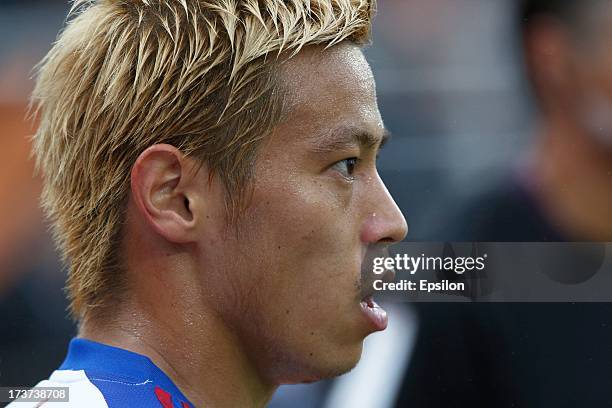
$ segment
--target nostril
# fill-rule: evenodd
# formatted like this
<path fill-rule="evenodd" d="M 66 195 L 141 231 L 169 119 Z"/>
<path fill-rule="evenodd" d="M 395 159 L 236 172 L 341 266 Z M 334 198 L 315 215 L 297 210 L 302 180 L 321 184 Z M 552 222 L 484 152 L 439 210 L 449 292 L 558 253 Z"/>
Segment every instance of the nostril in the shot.
<path fill-rule="evenodd" d="M 386 237 L 380 240 L 379 239 L 379 243 L 386 244 L 391 244 L 397 241 L 391 237 Z"/>

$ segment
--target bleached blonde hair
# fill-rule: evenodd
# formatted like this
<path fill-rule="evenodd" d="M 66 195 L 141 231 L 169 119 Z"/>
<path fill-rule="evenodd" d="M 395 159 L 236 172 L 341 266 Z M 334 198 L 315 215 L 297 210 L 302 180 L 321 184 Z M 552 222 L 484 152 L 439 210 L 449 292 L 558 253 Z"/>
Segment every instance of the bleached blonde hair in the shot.
<path fill-rule="evenodd" d="M 234 213 L 251 178 L 258 145 L 280 119 L 282 108 L 281 92 L 275 78 L 283 61 L 310 45 L 332 46 L 346 40 L 360 44 L 368 41 L 375 0 L 77 0 L 73 4 L 65 27 L 39 67 L 32 101 L 41 121 L 33 140 L 33 150 L 44 179 L 42 204 L 53 226 L 54 238 L 68 268 L 67 288 L 72 316 L 79 319 L 95 306 L 101 306 L 124 289 L 120 251 L 125 208 L 130 186 L 130 171 L 139 154 L 149 146 L 159 143 L 172 144 L 186 154 L 199 158 L 225 185 L 228 211 Z"/>

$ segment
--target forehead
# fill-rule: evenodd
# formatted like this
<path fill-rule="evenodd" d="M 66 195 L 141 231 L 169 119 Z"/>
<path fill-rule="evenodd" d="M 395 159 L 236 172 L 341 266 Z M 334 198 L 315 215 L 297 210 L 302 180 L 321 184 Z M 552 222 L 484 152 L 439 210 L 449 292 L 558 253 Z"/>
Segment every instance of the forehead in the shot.
<path fill-rule="evenodd" d="M 282 86 L 285 92 L 285 102 L 286 122 L 292 122 L 313 132 L 338 126 L 366 127 L 368 131 L 377 132 L 376 128 L 383 128 L 376 100 L 375 82 L 371 69 L 359 47 L 351 44 L 341 44 L 327 49 L 320 47 L 308 47 L 286 62 L 282 70 L 281 78 Z"/>
<path fill-rule="evenodd" d="M 288 103 L 295 103 L 304 102 L 318 96 L 325 96 L 329 97 L 338 96 L 348 92 L 358 93 L 371 97 L 375 97 L 375 84 L 371 69 L 359 47 L 352 44 L 344 43 L 328 49 L 318 46 L 308 47 L 286 62 L 283 68 L 281 78 L 288 97 Z"/>

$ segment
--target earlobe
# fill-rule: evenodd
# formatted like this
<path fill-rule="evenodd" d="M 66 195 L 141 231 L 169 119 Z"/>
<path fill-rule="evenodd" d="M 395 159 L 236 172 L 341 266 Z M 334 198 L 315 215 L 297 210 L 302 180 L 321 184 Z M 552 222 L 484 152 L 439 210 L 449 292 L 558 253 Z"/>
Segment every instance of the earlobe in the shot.
<path fill-rule="evenodd" d="M 192 242 L 194 234 L 195 220 L 190 199 L 190 190 L 193 184 L 192 180 L 195 176 L 192 171 L 190 161 L 178 149 L 170 145 L 159 144 L 150 147 L 140 154 L 132 169 L 131 176 L 131 187 L 132 197 L 137 211 L 151 228 L 168 241 L 179 244 Z"/>

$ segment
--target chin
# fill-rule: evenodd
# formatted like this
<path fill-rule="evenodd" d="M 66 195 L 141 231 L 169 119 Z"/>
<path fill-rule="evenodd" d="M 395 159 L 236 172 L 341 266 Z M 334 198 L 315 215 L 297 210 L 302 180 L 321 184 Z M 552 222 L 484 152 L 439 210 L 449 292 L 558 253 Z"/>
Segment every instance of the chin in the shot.
<path fill-rule="evenodd" d="M 301 383 L 310 383 L 333 378 L 340 376 L 349 372 L 354 368 L 355 368 L 359 360 L 360 359 L 356 359 L 349 364 L 339 365 L 335 367 L 329 367 L 310 377 L 306 377 Z"/>
<path fill-rule="evenodd" d="M 306 383 L 310 383 L 333 378 L 347 373 L 353 369 L 358 363 L 361 357 L 362 343 L 359 343 L 359 345 L 354 347 L 346 348 L 336 353 L 328 353 L 321 359 L 314 361 L 311 356 L 303 366 L 301 371 L 293 378 L 287 378 L 283 383 L 287 384 Z"/>

